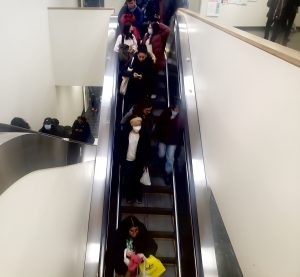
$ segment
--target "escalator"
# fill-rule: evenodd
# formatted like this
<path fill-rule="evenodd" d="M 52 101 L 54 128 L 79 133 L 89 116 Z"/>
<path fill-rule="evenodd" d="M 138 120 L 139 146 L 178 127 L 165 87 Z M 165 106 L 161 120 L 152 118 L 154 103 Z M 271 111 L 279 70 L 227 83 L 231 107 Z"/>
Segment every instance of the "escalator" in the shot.
<path fill-rule="evenodd" d="M 112 165 L 111 186 L 109 205 L 109 210 L 107 232 L 107 250 L 111 249 L 113 242 L 113 235 L 120 221 L 130 215 L 135 215 L 146 227 L 150 231 L 158 246 L 156 256 L 160 259 L 167 269 L 163 276 L 169 277 L 186 276 L 197 276 L 197 260 L 200 260 L 201 255 L 196 258 L 196 253 L 194 245 L 194 238 L 191 214 L 188 181 L 185 167 L 187 155 L 183 137 L 182 144 L 177 148 L 176 155 L 177 157 L 174 170 L 173 182 L 172 186 L 166 185 L 163 178 L 162 169 L 157 157 L 157 146 L 153 141 L 152 146 L 152 159 L 149 169 L 152 183 L 150 187 L 144 187 L 144 196 L 142 204 L 127 204 L 120 194 L 121 178 L 118 156 L 118 139 L 120 127 L 119 125 L 122 115 L 122 101 L 116 89 L 115 93 L 116 109 L 114 113 L 115 117 L 114 142 L 114 152 Z M 177 66 L 173 56 L 175 48 L 169 52 L 168 64 L 165 72 L 161 71 L 158 75 L 155 94 L 153 98 L 153 115 L 157 119 L 163 109 L 167 108 L 173 99 L 181 98 Z M 107 254 L 105 265 L 105 271 L 104 276 L 114 276 L 112 262 Z M 175 47 L 174 33 L 168 43 L 169 47 Z M 187 112 L 183 109 L 183 113 Z"/>
<path fill-rule="evenodd" d="M 221 220 L 211 222 L 210 205 L 218 212 L 216 204 L 210 191 L 207 190 L 201 144 L 201 140 L 193 82 L 193 73 L 190 68 L 191 54 L 189 50 L 187 31 L 183 18 L 178 14 L 171 26 L 174 32 L 170 35 L 167 47 L 167 67 L 165 72 L 160 72 L 157 85 L 158 89 L 154 101 L 154 116 L 158 117 L 162 110 L 168 106 L 172 98 L 181 98 L 184 107 L 183 112 L 186 116 L 186 127 L 181 143 L 176 152 L 176 162 L 174 166 L 173 186 L 167 186 L 162 177 L 162 171 L 155 154 L 158 150 L 153 142 L 153 157 L 150 169 L 152 181 L 152 186 L 145 188 L 143 204 L 128 205 L 120 196 L 120 170 L 118 158 L 118 145 L 117 140 L 119 133 L 119 124 L 121 117 L 121 100 L 118 93 L 117 82 L 117 59 L 112 46 L 114 42 L 117 28 L 117 20 L 113 16 L 109 25 L 106 66 L 101 107 L 99 142 L 96 158 L 92 192 L 90 201 L 89 220 L 84 271 L 84 277 L 104 276 L 113 277 L 114 273 L 110 260 L 105 256 L 112 243 L 112 235 L 123 218 L 130 214 L 136 215 L 146 226 L 158 244 L 157 255 L 168 269 L 163 276 L 228 276 L 232 277 L 242 276 L 240 272 L 233 274 L 222 275 L 218 271 L 219 264 L 215 244 L 229 239 L 218 234 L 217 240 L 211 226 L 220 224 Z M 68 162 L 69 147 L 71 143 L 56 139 L 58 143 L 54 144 L 53 138 L 27 134 L 15 140 L 20 140 L 20 148 L 24 153 L 24 157 L 32 159 L 36 156 L 41 159 L 36 159 L 38 167 L 31 169 L 28 165 L 24 172 L 28 173 L 34 170 L 50 167 L 42 164 L 46 157 L 53 159 L 52 167 L 62 166 L 94 160 L 95 154 L 95 147 L 83 145 L 76 147 L 82 155 L 80 160 L 73 162 Z M 17 159 L 18 155 L 12 155 L 4 163 L 11 167 L 8 161 L 13 165 L 24 164 L 24 160 Z M 44 146 L 45 152 L 33 150 L 32 145 Z M 1 177 L 5 176 L 7 184 L 12 183 L 9 179 L 9 169 Z M 7 126 L 1 126 L 2 131 L 9 131 Z M 0 156 L 4 156 L 7 151 L 4 147 Z M 239 266 L 235 264 L 228 271 Z M 61 159 L 57 159 L 57 154 L 62 155 Z M 16 148 L 12 144 L 10 149 Z M 227 248 L 219 255 L 223 255 Z M 53 144 L 52 148 L 48 147 Z"/>

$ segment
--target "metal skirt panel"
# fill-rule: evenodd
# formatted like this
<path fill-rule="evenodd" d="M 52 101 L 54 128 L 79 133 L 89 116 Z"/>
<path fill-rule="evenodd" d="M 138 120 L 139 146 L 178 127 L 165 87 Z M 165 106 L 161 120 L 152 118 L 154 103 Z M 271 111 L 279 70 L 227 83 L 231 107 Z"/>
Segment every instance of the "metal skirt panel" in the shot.
<path fill-rule="evenodd" d="M 195 92 L 193 71 L 192 68 L 192 58 L 190 50 L 188 28 L 183 13 L 179 11 L 176 15 L 177 25 L 176 45 L 177 49 L 177 58 L 179 65 L 181 94 L 186 106 L 187 120 L 186 141 L 190 148 L 188 156 L 187 172 L 189 176 L 192 216 L 193 223 L 195 230 L 195 243 L 200 245 L 195 245 L 196 258 L 200 259 L 200 254 L 202 260 L 197 262 L 198 271 L 197 276 L 212 277 L 218 276 L 216 257 L 209 202 L 210 198 L 210 191 L 207 185 L 203 155 L 199 118 Z M 202 270 L 198 267 L 202 262 Z"/>

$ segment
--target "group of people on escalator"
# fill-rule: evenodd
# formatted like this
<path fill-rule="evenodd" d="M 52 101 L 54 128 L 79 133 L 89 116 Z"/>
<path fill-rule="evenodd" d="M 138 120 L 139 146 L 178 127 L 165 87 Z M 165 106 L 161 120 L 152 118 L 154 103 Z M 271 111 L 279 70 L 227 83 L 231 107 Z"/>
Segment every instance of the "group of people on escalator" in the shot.
<path fill-rule="evenodd" d="M 124 117 L 121 122 L 122 130 L 120 138 L 120 158 L 123 170 L 123 191 L 126 197 L 126 201 L 130 204 L 134 202 L 142 203 L 142 187 L 140 183 L 140 179 L 144 171 L 148 169 L 151 158 L 151 140 L 155 139 L 158 143 L 158 155 L 164 168 L 164 177 L 167 184 L 171 183 L 175 151 L 181 136 L 180 133 L 183 128 L 183 121 L 180 113 L 180 101 L 173 101 L 170 107 L 164 110 L 156 122 L 154 122 L 152 111 L 153 107 L 152 100 L 156 98 L 158 89 L 156 85 L 159 73 L 165 70 L 166 62 L 164 54 L 167 39 L 170 32 L 170 28 L 159 21 L 158 10 L 156 14 L 148 14 L 147 19 L 150 18 L 156 20 L 153 22 L 147 22 L 147 31 L 143 33 L 143 12 L 148 6 L 138 6 L 135 0 L 126 0 L 125 4 L 120 11 L 118 18 L 122 32 L 117 38 L 115 45 L 114 50 L 119 53 L 120 87 L 120 93 L 124 81 L 127 81 L 126 89 L 123 93 L 124 104 L 123 109 Z M 137 39 L 141 33 L 144 39 Z M 149 5 L 155 1 L 147 1 Z"/>
<path fill-rule="evenodd" d="M 175 152 L 176 148 L 179 143 L 184 126 L 183 116 L 180 112 L 180 100 L 176 98 L 169 107 L 162 111 L 156 120 L 153 114 L 153 99 L 157 98 L 158 90 L 157 85 L 159 76 L 164 75 L 166 65 L 165 54 L 165 48 L 170 28 L 160 21 L 158 1 L 152 0 L 145 1 L 127 0 L 118 15 L 120 31 L 113 50 L 118 53 L 119 61 L 119 76 L 120 94 L 124 101 L 123 112 L 123 117 L 121 121 L 121 132 L 119 136 L 119 156 L 122 169 L 121 193 L 126 199 L 127 204 L 143 204 L 143 186 L 140 182 L 143 172 L 148 171 L 152 160 L 152 146 L 156 145 L 159 162 L 162 167 L 166 185 L 171 185 Z M 133 216 L 129 216 L 122 221 L 115 235 L 113 251 L 114 268 L 118 276 L 136 276 L 138 270 L 132 265 L 140 263 L 151 254 L 155 256 L 157 245 L 143 223 Z"/>
<path fill-rule="evenodd" d="M 119 59 L 120 81 L 123 80 L 126 82 L 126 94 L 124 91 L 124 112 L 126 112 L 134 105 L 146 97 L 155 97 L 156 89 L 155 85 L 159 72 L 164 70 L 165 66 L 165 59 L 164 55 L 167 38 L 170 32 L 170 28 L 159 20 L 159 14 L 157 1 L 140 1 L 142 5 L 139 7 L 135 0 L 126 0 L 125 4 L 120 11 L 118 16 L 120 32 L 115 44 L 114 51 L 118 53 Z M 152 11 L 155 14 L 150 14 L 148 10 Z M 147 17 L 143 16 L 147 13 Z"/>

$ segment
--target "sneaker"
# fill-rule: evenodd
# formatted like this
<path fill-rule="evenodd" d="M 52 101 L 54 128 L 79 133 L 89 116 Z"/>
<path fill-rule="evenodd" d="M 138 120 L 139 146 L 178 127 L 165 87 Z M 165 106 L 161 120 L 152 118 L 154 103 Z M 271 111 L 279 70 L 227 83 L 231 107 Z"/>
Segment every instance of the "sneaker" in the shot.
<path fill-rule="evenodd" d="M 138 204 L 142 204 L 142 199 L 137 199 L 136 202 Z"/>
<path fill-rule="evenodd" d="M 133 204 L 133 201 L 131 200 L 126 200 L 126 203 L 129 204 Z"/>

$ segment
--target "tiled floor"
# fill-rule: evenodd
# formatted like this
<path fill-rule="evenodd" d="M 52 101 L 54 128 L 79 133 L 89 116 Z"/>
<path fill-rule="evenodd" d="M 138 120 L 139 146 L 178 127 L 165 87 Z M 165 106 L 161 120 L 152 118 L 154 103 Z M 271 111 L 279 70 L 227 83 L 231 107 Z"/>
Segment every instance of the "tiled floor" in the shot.
<path fill-rule="evenodd" d="M 299 29 L 296 31 L 291 32 L 290 36 L 290 40 L 287 45 L 287 47 L 295 50 L 300 51 L 300 31 Z M 241 26 L 240 30 L 241 29 L 248 32 L 258 36 L 260 37 L 264 37 L 264 27 L 252 28 L 242 28 Z M 279 37 L 277 41 L 279 43 L 283 40 Z"/>

